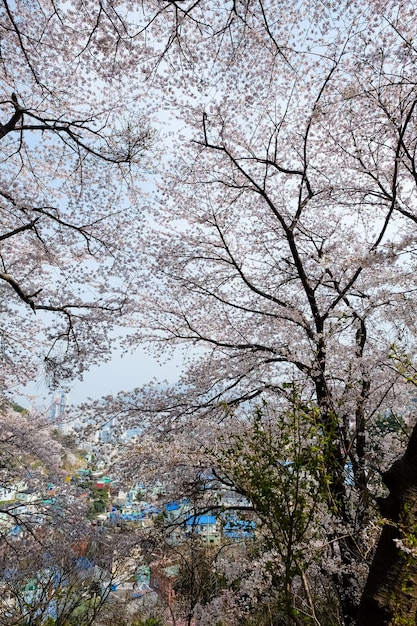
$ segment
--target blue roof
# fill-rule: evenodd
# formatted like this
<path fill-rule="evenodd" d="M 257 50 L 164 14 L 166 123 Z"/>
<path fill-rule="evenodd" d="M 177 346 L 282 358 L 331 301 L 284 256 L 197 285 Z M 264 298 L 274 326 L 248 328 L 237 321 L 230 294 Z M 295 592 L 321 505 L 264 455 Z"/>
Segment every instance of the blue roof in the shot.
<path fill-rule="evenodd" d="M 134 511 L 130 513 L 124 513 L 119 517 L 124 520 L 132 521 L 140 519 L 143 519 L 145 516 L 145 514 L 141 512 Z"/>
<path fill-rule="evenodd" d="M 180 501 L 175 501 L 173 502 L 167 503 L 165 507 L 167 511 L 172 511 L 180 509 L 181 503 Z"/>
<path fill-rule="evenodd" d="M 88 569 L 94 565 L 94 563 L 87 558 L 85 557 L 79 557 L 76 562 L 77 567 L 82 570 L 84 570 Z"/>
<path fill-rule="evenodd" d="M 240 530 L 253 529 L 255 528 L 255 524 L 253 521 L 247 520 L 231 519 L 225 524 L 224 528 L 227 529 Z"/>
<path fill-rule="evenodd" d="M 161 510 L 159 508 L 152 505 L 146 507 L 144 507 L 143 512 L 148 513 L 157 513 L 157 514 L 161 513 Z"/>
<path fill-rule="evenodd" d="M 216 523 L 216 517 L 211 515 L 202 515 L 200 516 L 194 516 L 187 519 L 186 522 L 187 525 L 215 525 Z"/>
<path fill-rule="evenodd" d="M 213 473 L 207 472 L 199 472 L 198 477 L 199 478 L 203 480 L 211 481 L 215 480 L 215 477 Z"/>
<path fill-rule="evenodd" d="M 168 511 L 174 511 L 180 509 L 182 505 L 183 506 L 189 505 L 190 501 L 188 501 L 190 500 L 185 498 L 180 500 L 170 502 L 165 505 L 165 510 Z"/>

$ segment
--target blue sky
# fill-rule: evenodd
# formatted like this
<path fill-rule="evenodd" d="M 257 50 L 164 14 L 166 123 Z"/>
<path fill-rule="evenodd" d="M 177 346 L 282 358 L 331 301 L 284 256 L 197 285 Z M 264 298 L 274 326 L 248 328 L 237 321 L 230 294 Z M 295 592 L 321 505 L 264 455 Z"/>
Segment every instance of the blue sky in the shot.
<path fill-rule="evenodd" d="M 178 355 L 169 362 L 162 365 L 153 357 L 145 353 L 143 349 L 139 348 L 133 354 L 121 355 L 116 353 L 110 362 L 92 367 L 85 375 L 83 381 L 75 381 L 70 392 L 70 402 L 75 403 L 82 402 L 90 397 L 94 399 L 110 394 L 116 394 L 120 391 L 127 391 L 145 384 L 154 379 L 160 382 L 175 382 L 180 376 L 182 358 Z"/>
<path fill-rule="evenodd" d="M 69 387 L 68 400 L 69 404 L 77 404 L 92 399 L 98 399 L 105 395 L 115 395 L 121 391 L 128 392 L 136 387 L 140 387 L 154 380 L 160 383 L 175 383 L 181 375 L 182 357 L 180 351 L 168 362 L 160 365 L 156 358 L 146 354 L 142 348 L 138 348 L 134 353 L 122 355 L 116 351 L 110 361 L 90 368 L 85 374 L 83 381 L 77 380 L 73 381 Z M 18 389 L 12 390 L 13 400 L 25 407 L 35 406 L 39 409 L 49 409 L 55 397 L 61 393 L 61 388 L 53 392 L 48 389 L 43 378 L 40 377 L 25 388 L 21 394 Z"/>

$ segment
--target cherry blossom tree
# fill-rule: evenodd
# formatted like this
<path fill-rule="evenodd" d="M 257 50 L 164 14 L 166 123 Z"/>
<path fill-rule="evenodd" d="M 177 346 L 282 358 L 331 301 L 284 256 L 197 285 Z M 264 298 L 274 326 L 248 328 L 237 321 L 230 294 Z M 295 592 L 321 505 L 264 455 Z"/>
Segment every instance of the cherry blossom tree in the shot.
<path fill-rule="evenodd" d="M 39 371 L 54 383 L 82 374 L 88 364 L 102 359 L 108 352 L 111 341 L 110 331 L 128 311 L 134 296 L 135 257 L 132 253 L 138 244 L 136 235 L 140 221 L 138 172 L 146 166 L 144 153 L 151 147 L 151 133 L 138 104 L 143 91 L 139 81 L 135 84 L 125 77 L 126 47 L 115 45 L 114 55 L 107 61 L 107 41 L 98 24 L 74 4 L 46 2 L 12 3 L 4 1 L 1 12 L 0 142 L 2 177 L 0 190 L 1 230 L 0 283 L 4 301 L 1 330 L 2 393 L 16 385 L 35 378 Z"/>
<path fill-rule="evenodd" d="M 153 208 L 151 228 L 144 233 L 150 290 L 143 300 L 144 327 L 137 334 L 137 341 L 152 340 L 158 352 L 178 346 L 197 347 L 175 392 L 153 389 L 146 398 L 142 390 L 115 408 L 133 418 L 156 414 L 165 418 L 166 432 L 190 428 L 199 418 L 208 432 L 212 424 L 262 399 L 276 405 L 288 402 L 288 383 L 296 384 L 304 398 L 319 409 L 322 441 L 328 442 L 327 467 L 329 482 L 327 505 L 334 521 L 327 539 L 338 551 L 340 567 L 334 573 L 343 624 L 355 623 L 359 600 L 358 571 L 369 563 L 366 527 L 374 522 L 382 484 L 377 475 L 387 469 L 400 448 L 393 449 L 393 437 L 375 427 L 384 416 L 398 414 L 413 427 L 412 393 L 392 360 L 393 349 L 403 349 L 412 360 L 415 352 L 414 285 L 415 264 L 416 178 L 415 88 L 416 50 L 413 41 L 414 10 L 409 3 L 374 2 L 283 6 L 267 2 L 202 2 L 161 4 L 146 32 L 170 35 L 161 47 L 158 66 L 149 62 L 147 70 L 155 90 L 163 87 L 167 106 L 176 113 L 184 130 L 176 135 L 172 157 L 163 176 L 158 212 Z M 401 605 L 403 594 L 400 578 L 387 593 Z M 392 608 L 382 608 L 386 619 L 395 619 Z M 413 619 L 413 603 L 409 613 L 397 613 L 403 619 Z M 393 558 L 402 561 L 401 549 L 397 547 Z M 377 440 L 385 455 L 375 455 Z"/>
<path fill-rule="evenodd" d="M 63 447 L 54 441 L 44 416 L 12 411 L 6 399 L 19 386 L 42 377 L 53 387 L 81 375 L 89 365 L 109 357 L 114 339 L 113 330 L 131 314 L 136 292 L 138 234 L 141 220 L 140 195 L 153 137 L 139 103 L 144 90 L 125 76 L 128 50 L 113 37 L 115 53 L 107 60 L 108 43 L 100 27 L 76 3 L 32 2 L 3 2 L 0 8 L 0 171 L 0 289 L 2 300 L 2 320 L 0 326 L 0 442 L 0 484 L 7 492 L 31 489 L 34 500 L 27 507 L 20 502 L 2 502 L 0 513 L 1 614 L 6 623 L 45 623 L 52 603 L 60 622 L 92 623 L 110 589 L 110 581 L 104 595 L 94 587 L 87 600 L 84 576 L 77 564 L 76 542 L 97 539 L 74 487 L 63 482 Z M 45 494 L 49 480 L 60 492 L 49 504 Z M 35 580 L 35 592 L 26 593 L 25 587 L 30 579 Z M 102 572 L 113 574 L 110 563 L 102 565 Z M 114 558 L 113 544 L 106 551 Z M 118 549 L 121 555 L 123 542 L 119 538 Z M 88 583 L 101 585 L 99 578 Z"/>

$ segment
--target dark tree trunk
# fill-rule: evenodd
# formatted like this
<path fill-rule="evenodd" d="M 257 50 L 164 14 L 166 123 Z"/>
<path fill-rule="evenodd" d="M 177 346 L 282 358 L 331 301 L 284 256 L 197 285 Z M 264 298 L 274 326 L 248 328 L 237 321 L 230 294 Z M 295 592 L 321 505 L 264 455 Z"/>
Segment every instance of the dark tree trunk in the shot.
<path fill-rule="evenodd" d="M 389 470 L 384 476 L 384 482 L 389 490 L 389 496 L 379 500 L 381 514 L 386 520 L 376 550 L 360 605 L 357 620 L 357 626 L 411 626 L 417 624 L 417 559 L 397 546 L 397 540 L 402 542 L 406 547 L 417 546 L 417 426 L 415 426 L 404 454 Z"/>

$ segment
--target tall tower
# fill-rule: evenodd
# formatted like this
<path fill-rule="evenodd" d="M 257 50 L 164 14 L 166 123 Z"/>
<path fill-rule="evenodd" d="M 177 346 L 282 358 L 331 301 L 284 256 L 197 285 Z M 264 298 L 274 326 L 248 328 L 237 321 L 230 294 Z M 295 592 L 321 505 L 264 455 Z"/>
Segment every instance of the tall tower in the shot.
<path fill-rule="evenodd" d="M 68 402 L 68 398 L 66 393 L 62 392 L 60 395 L 56 396 L 49 410 L 48 417 L 50 421 L 54 423 L 59 430 L 64 430 L 64 423 L 63 425 L 66 410 Z"/>

